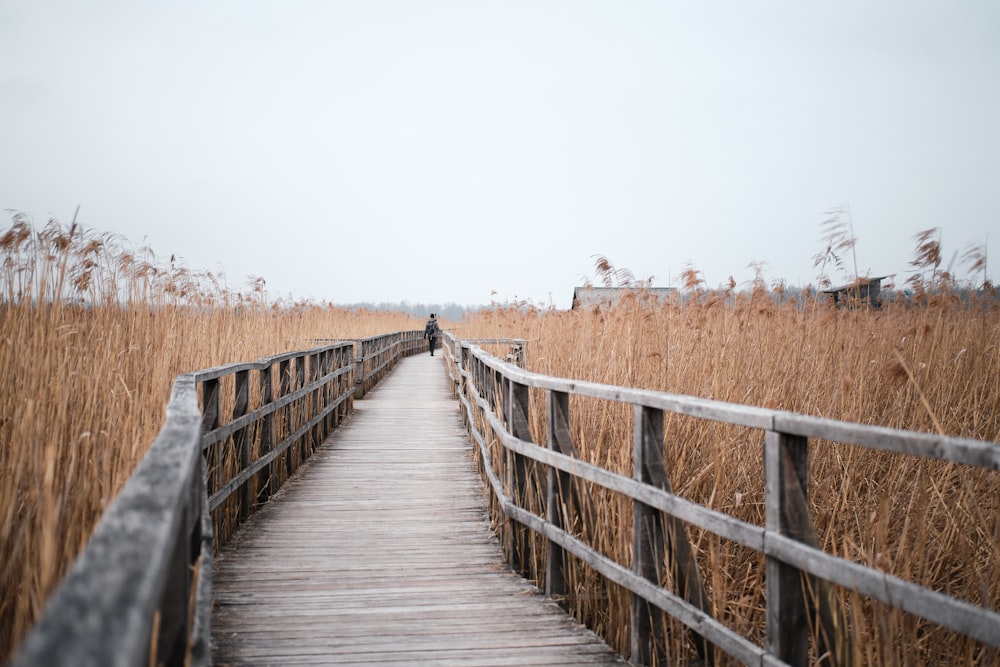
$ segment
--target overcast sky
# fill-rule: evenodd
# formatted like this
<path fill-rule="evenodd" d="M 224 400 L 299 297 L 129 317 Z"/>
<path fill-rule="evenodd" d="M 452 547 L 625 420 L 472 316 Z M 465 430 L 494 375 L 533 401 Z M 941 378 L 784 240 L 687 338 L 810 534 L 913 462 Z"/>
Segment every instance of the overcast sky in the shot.
<path fill-rule="evenodd" d="M 985 0 L 641 2 L 291 0 L 275 1 L 0 0 L 0 207 L 69 222 L 78 204 L 81 224 L 150 245 L 162 259 L 176 253 L 193 269 L 224 270 L 230 286 L 243 286 L 250 275 L 265 277 L 270 296 L 322 300 L 484 303 L 522 299 L 568 307 L 573 287 L 594 276 L 595 255 L 666 287 L 692 262 L 710 287 L 752 279 L 751 262 L 766 262 L 765 276 L 795 285 L 815 284 L 825 210 L 848 205 L 855 229 L 859 274 L 909 276 L 916 232 L 941 226 L 947 261 L 973 243 L 988 243 L 992 276 L 1000 262 L 1000 2 Z"/>

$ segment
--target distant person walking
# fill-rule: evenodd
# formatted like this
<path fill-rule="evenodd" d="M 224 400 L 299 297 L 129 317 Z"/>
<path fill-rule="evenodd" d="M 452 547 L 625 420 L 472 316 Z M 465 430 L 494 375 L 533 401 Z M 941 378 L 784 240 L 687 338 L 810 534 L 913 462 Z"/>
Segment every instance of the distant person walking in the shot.
<path fill-rule="evenodd" d="M 441 332 L 435 314 L 431 312 L 430 317 L 425 326 L 424 337 L 429 341 L 429 348 L 430 356 L 434 356 L 434 352 L 437 338 Z"/>

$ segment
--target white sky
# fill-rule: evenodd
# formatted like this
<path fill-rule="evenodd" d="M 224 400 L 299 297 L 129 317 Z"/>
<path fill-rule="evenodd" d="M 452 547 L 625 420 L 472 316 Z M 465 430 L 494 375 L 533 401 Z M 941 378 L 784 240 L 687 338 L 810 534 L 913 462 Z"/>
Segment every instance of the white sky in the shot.
<path fill-rule="evenodd" d="M 601 255 L 660 286 L 671 285 L 689 261 L 702 272 L 709 287 L 752 279 L 751 262 L 767 262 L 766 277 L 799 286 L 817 281 L 812 257 L 822 249 L 820 224 L 827 209 L 845 204 L 853 212 L 860 274 L 909 276 L 916 232 L 942 226 L 946 258 L 988 238 L 991 275 L 1000 259 L 1000 4 L 994 0 L 640 2 L 291 0 L 275 1 L 0 0 L 0 207 L 68 221 L 79 203 L 81 224 L 151 246 L 163 260 L 176 253 L 193 269 L 224 270 L 230 286 L 243 286 L 250 274 L 265 277 L 271 296 L 328 300 L 484 303 L 526 298 L 568 308 L 574 286 L 594 277 L 594 256 Z"/>

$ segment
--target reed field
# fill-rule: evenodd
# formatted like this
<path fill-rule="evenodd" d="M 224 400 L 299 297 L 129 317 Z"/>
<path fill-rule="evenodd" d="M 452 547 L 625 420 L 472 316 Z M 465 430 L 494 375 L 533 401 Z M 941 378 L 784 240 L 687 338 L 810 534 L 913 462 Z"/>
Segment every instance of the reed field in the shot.
<path fill-rule="evenodd" d="M 422 327 L 424 320 L 400 314 L 365 312 L 309 303 L 269 303 L 262 279 L 233 291 L 218 274 L 193 271 L 116 237 L 52 223 L 38 230 L 17 214 L 0 233 L 0 357 L 7 379 L 0 394 L 0 660 L 8 658 L 160 428 L 173 379 L 180 373 L 315 346 L 314 339 L 351 338 Z M 810 295 L 781 304 L 774 291 L 758 285 L 748 292 L 688 290 L 684 303 L 656 304 L 635 296 L 612 309 L 541 310 L 520 304 L 483 311 L 450 328 L 461 337 L 513 337 L 527 339 L 526 367 L 538 373 L 671 392 L 889 427 L 1000 441 L 1000 317 L 994 293 L 969 303 L 931 285 L 911 304 L 890 303 L 881 310 L 834 308 Z M 1000 474 L 825 442 L 811 442 L 809 489 L 812 517 L 824 550 L 990 608 L 1000 609 Z M 665 457 L 673 488 L 683 496 L 757 525 L 764 525 L 762 434 L 667 414 Z M 1000 663 L 997 652 L 836 588 L 853 663 L 875 665 L 982 665 Z M 760 643 L 764 642 L 763 558 L 739 546 L 689 528 L 714 615 Z M 573 398 L 571 428 L 581 457 L 630 475 L 631 411 L 617 404 Z M 574 613 L 604 635 L 616 650 L 628 654 L 629 597 L 579 566 L 572 573 Z M 623 563 L 630 563 L 631 505 L 594 490 L 592 546 Z M 530 420 L 536 442 L 545 442 L 544 402 L 535 399 Z M 678 625 L 672 623 L 672 654 L 682 661 L 694 654 Z"/>
<path fill-rule="evenodd" d="M 222 275 L 193 271 L 174 261 L 159 261 L 149 249 L 133 249 L 125 239 L 52 223 L 37 230 L 26 216 L 15 215 L 9 226 L 0 230 L 0 364 L 6 376 L 0 394 L 0 663 L 11 654 L 78 553 L 84 547 L 101 514 L 131 474 L 162 425 L 174 377 L 188 371 L 319 346 L 313 339 L 352 338 L 423 327 L 423 320 L 402 314 L 361 312 L 310 303 L 268 303 L 260 279 L 236 291 L 226 287 Z"/>
<path fill-rule="evenodd" d="M 693 292 L 684 304 L 661 305 L 636 296 L 613 308 L 557 312 L 518 307 L 483 312 L 467 318 L 461 335 L 468 338 L 515 337 L 527 339 L 526 368 L 549 375 L 691 395 L 862 423 L 1000 442 L 1000 313 L 994 292 L 967 303 L 948 292 L 922 291 L 910 305 L 888 304 L 880 310 L 835 308 L 810 296 L 780 306 L 776 295 L 758 287 L 750 293 Z M 989 608 L 1000 609 L 1000 474 L 835 443 L 811 441 L 809 488 L 812 517 L 823 550 Z M 665 414 L 665 460 L 675 493 L 758 526 L 764 524 L 763 433 Z M 833 589 L 850 644 L 843 648 L 846 665 L 983 665 L 1000 663 L 998 652 L 842 589 Z M 734 629 L 764 644 L 764 558 L 740 546 L 688 527 L 714 615 Z M 632 406 L 572 397 L 571 430 L 581 458 L 631 475 Z M 574 572 L 573 613 L 596 628 L 620 653 L 629 653 L 629 597 L 578 564 Z M 620 563 L 631 563 L 632 503 L 595 490 L 591 509 L 594 535 L 578 527 L 577 535 Z M 682 662 L 695 656 L 679 624 L 671 621 L 672 655 Z M 540 396 L 532 399 L 532 433 L 536 442 L 545 443 L 545 405 Z"/>

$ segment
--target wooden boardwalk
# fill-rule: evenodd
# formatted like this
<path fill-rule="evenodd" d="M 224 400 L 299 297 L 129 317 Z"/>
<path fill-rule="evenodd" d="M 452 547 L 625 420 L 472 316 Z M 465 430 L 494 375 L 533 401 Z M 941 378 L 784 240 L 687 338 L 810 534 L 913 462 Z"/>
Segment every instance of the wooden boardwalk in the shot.
<path fill-rule="evenodd" d="M 262 510 L 255 514 L 214 562 L 213 659 L 215 665 L 294 665 L 298 664 L 551 665 L 621 664 L 621 658 L 524 579 L 508 571 L 495 537 L 490 533 L 482 484 L 472 463 L 471 452 L 441 358 L 422 354 L 406 359 L 356 406 L 356 412 Z"/>

